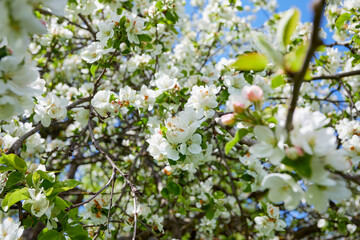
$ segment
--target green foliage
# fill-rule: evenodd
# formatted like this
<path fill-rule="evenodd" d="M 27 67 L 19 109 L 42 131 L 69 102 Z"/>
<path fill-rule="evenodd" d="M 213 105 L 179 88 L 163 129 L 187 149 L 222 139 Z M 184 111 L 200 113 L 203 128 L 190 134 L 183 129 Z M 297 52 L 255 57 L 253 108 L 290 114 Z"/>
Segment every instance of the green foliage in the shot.
<path fill-rule="evenodd" d="M 226 143 L 225 148 L 225 153 L 228 154 L 229 154 L 230 150 L 245 136 L 247 135 L 248 131 L 249 130 L 243 129 L 238 129 L 233 139 L 230 140 L 230 141 Z"/>
<path fill-rule="evenodd" d="M 234 68 L 238 71 L 251 71 L 249 70 L 258 71 L 262 71 L 265 69 L 268 62 L 267 58 L 262 54 L 255 52 L 251 52 L 253 53 L 246 53 L 239 56 L 237 58 L 236 62 L 233 63 L 232 66 Z"/>
<path fill-rule="evenodd" d="M 295 30 L 299 20 L 300 20 L 300 12 L 297 8 L 293 8 L 284 13 L 284 15 L 280 21 L 279 26 L 277 30 L 277 41 L 281 44 L 283 49 L 285 50 L 287 45 L 290 43 L 290 39 L 292 35 Z"/>

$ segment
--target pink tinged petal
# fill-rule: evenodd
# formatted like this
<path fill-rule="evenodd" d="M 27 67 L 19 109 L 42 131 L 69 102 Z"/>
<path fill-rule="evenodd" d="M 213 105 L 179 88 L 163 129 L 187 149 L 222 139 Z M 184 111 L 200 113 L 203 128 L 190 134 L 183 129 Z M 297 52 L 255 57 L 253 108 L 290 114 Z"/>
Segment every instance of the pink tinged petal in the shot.
<path fill-rule="evenodd" d="M 260 158 L 268 157 L 272 155 L 274 150 L 272 145 L 271 145 L 267 143 L 261 142 L 259 143 L 254 145 L 250 147 L 249 151 L 250 153 L 255 155 Z"/>

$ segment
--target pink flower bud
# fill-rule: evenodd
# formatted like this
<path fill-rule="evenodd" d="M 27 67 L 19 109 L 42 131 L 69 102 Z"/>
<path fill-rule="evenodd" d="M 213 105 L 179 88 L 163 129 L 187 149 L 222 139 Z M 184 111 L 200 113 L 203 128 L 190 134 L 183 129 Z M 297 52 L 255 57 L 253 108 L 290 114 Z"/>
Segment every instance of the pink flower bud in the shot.
<path fill-rule="evenodd" d="M 244 87 L 245 95 L 248 100 L 252 102 L 259 102 L 263 100 L 263 90 L 259 87 L 255 85 L 252 85 L 248 87 Z"/>
<path fill-rule="evenodd" d="M 113 100 L 112 99 L 111 104 L 115 104 L 115 101 Z"/>
<path fill-rule="evenodd" d="M 221 120 L 222 124 L 227 125 L 231 125 L 235 123 L 235 118 L 234 114 L 230 113 L 232 114 L 228 114 L 221 116 Z"/>
<path fill-rule="evenodd" d="M 242 113 L 246 108 L 247 107 L 243 104 L 239 102 L 237 102 L 233 104 L 233 108 L 235 113 Z"/>
<path fill-rule="evenodd" d="M 292 147 L 286 148 L 285 153 L 286 151 L 286 156 L 291 159 L 294 160 L 298 158 L 299 157 L 303 156 L 304 154 L 303 150 L 299 146 L 296 146 Z"/>

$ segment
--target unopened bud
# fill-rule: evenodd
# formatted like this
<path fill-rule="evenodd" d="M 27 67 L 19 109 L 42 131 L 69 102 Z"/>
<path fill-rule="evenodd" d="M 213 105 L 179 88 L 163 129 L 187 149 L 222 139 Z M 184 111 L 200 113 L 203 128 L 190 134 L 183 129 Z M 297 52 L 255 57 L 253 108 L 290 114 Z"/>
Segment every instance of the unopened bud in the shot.
<path fill-rule="evenodd" d="M 227 125 L 231 125 L 235 123 L 235 118 L 234 114 L 230 113 L 232 114 L 228 114 L 221 116 L 221 120 L 222 124 Z"/>
<path fill-rule="evenodd" d="M 298 158 L 299 157 L 303 156 L 304 154 L 303 150 L 299 146 L 295 146 L 293 147 L 288 148 L 284 151 L 286 152 L 286 156 L 290 159 L 294 160 Z"/>
<path fill-rule="evenodd" d="M 259 87 L 255 85 L 252 85 L 248 87 L 244 87 L 244 89 L 246 96 L 247 99 L 252 102 L 259 102 L 263 100 L 263 90 Z"/>
<path fill-rule="evenodd" d="M 233 108 L 235 113 L 241 113 L 246 109 L 245 105 L 239 102 L 233 104 Z"/>

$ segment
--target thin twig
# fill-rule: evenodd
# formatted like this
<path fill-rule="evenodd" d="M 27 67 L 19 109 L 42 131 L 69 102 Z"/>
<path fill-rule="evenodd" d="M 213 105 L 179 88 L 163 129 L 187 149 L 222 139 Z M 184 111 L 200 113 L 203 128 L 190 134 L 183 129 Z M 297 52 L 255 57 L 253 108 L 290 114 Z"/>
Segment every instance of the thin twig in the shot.
<path fill-rule="evenodd" d="M 94 199 L 103 191 L 111 184 L 111 182 L 115 180 L 115 172 L 114 170 L 109 180 L 104 187 L 103 187 L 90 198 L 87 200 L 83 202 L 76 204 L 72 205 L 65 210 L 68 211 L 74 208 L 80 207 L 81 206 L 90 202 Z"/>
<path fill-rule="evenodd" d="M 319 37 L 319 32 L 321 20 L 325 6 L 326 0 L 321 0 L 314 3 L 314 15 L 313 28 L 312 30 L 310 44 L 307 51 L 301 70 L 294 76 L 293 81 L 293 90 L 290 104 L 288 110 L 285 126 L 287 131 L 289 131 L 293 128 L 292 123 L 293 117 L 297 103 L 298 98 L 300 93 L 300 89 L 302 84 L 304 80 L 304 77 L 308 69 L 310 62 L 317 47 L 321 44 L 321 40 Z"/>

